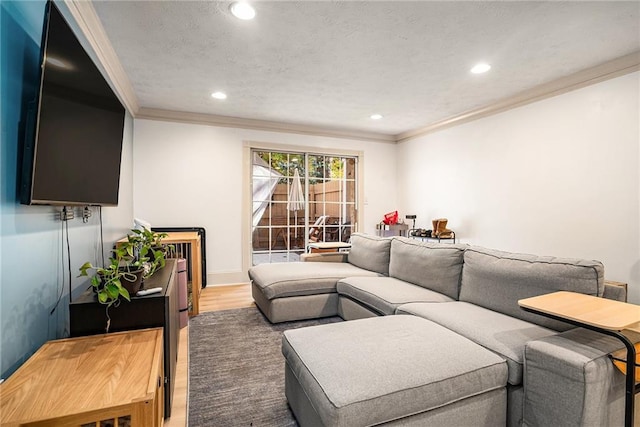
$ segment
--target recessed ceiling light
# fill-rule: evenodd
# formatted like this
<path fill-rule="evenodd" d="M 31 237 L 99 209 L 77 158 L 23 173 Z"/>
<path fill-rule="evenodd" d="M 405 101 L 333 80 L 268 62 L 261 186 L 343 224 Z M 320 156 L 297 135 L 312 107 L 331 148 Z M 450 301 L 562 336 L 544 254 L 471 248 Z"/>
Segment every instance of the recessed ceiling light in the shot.
<path fill-rule="evenodd" d="M 230 7 L 231 13 L 236 17 L 243 20 L 250 20 L 254 18 L 256 13 L 253 7 L 247 3 L 243 2 L 233 2 Z"/>
<path fill-rule="evenodd" d="M 369 117 L 373 120 L 379 120 L 383 118 L 384 117 L 380 114 L 373 114 Z"/>
<path fill-rule="evenodd" d="M 227 96 L 225 93 L 217 91 L 217 92 L 212 93 L 211 96 L 216 99 L 223 100 L 227 98 Z"/>
<path fill-rule="evenodd" d="M 484 73 L 490 70 L 491 68 L 490 64 L 484 63 L 479 63 L 474 66 L 470 71 L 475 74 L 479 74 Z"/>

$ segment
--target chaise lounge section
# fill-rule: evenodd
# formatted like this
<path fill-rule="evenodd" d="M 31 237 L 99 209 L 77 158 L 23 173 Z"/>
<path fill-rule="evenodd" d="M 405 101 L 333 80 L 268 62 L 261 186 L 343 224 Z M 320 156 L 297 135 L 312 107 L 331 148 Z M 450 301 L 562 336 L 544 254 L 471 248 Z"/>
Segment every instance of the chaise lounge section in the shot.
<path fill-rule="evenodd" d="M 624 413 L 624 376 L 614 369 L 607 355 L 621 347 L 617 340 L 521 310 L 517 300 L 561 290 L 598 296 L 609 295 L 624 299 L 619 290 L 605 289 L 603 265 L 597 261 L 555 258 L 505 252 L 467 245 L 425 243 L 401 237 L 385 238 L 354 234 L 349 254 L 323 254 L 307 256 L 304 263 L 256 266 L 250 271 L 256 304 L 272 322 L 339 314 L 345 320 L 361 322 L 360 328 L 372 328 L 352 338 L 360 344 L 362 335 L 379 340 L 381 345 L 364 352 L 354 347 L 347 356 L 337 346 L 320 361 L 304 354 L 303 347 L 325 348 L 305 329 L 285 334 L 283 350 L 287 360 L 287 397 L 297 418 L 315 420 L 308 425 L 340 425 L 341 411 L 335 408 L 329 411 L 325 400 L 332 401 L 331 394 L 320 396 L 313 389 L 330 390 L 337 383 L 347 388 L 360 380 L 351 378 L 345 385 L 343 379 L 326 376 L 323 384 L 314 384 L 318 377 L 308 373 L 319 368 L 339 371 L 344 364 L 352 364 L 354 356 L 369 370 L 369 379 L 363 374 L 362 382 L 376 383 L 370 377 L 387 382 L 395 370 L 376 355 L 384 353 L 384 343 L 395 342 L 381 326 L 399 317 L 420 318 L 424 329 L 443 328 L 450 333 L 472 343 L 483 351 L 471 351 L 472 358 L 486 351 L 501 359 L 506 367 L 504 422 L 498 425 L 622 425 Z M 429 375 L 444 368 L 452 353 L 464 351 L 460 344 L 453 344 L 441 353 L 433 341 L 415 334 L 404 347 L 404 369 L 423 370 Z M 348 343 L 348 326 L 318 327 L 329 336 L 342 336 L 341 344 Z M 413 409 L 393 419 L 374 421 L 385 423 L 412 421 Z M 303 297 L 322 298 L 322 303 L 305 312 Z M 430 396 L 421 396 L 428 402 L 422 410 L 424 416 L 441 407 L 433 404 Z M 414 364 L 425 350 L 440 361 Z M 349 417 L 350 425 L 371 425 L 372 420 Z M 455 376 L 440 380 L 447 385 Z M 352 271 L 358 274 L 337 277 Z"/>
<path fill-rule="evenodd" d="M 252 294 L 257 306 L 272 323 L 326 317 L 338 315 L 338 295 L 336 289 L 337 282 L 344 277 L 381 277 L 388 276 L 388 271 L 391 239 L 381 240 L 367 235 L 355 236 L 351 238 L 359 243 L 348 253 L 303 254 L 302 259 L 310 262 L 298 263 L 284 263 L 262 264 L 252 267 L 248 272 L 252 287 Z"/>

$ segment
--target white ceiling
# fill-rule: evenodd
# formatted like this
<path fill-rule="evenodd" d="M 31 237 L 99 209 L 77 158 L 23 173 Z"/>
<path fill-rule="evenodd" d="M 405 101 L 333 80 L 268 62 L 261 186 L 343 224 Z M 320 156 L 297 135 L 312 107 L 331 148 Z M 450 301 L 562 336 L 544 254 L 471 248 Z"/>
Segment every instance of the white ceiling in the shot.
<path fill-rule="evenodd" d="M 241 21 L 229 14 L 229 2 L 203 1 L 93 1 L 93 5 L 127 75 L 140 107 L 398 135 L 473 110 L 557 79 L 640 50 L 640 2 L 607 2 L 365 1 L 253 1 L 257 14 L 253 21 Z M 468 70 L 479 61 L 487 61 L 494 68 L 487 74 L 473 75 Z M 228 93 L 225 102 L 210 98 L 210 93 L 219 90 Z M 377 122 L 368 117 L 377 112 L 385 117 Z"/>

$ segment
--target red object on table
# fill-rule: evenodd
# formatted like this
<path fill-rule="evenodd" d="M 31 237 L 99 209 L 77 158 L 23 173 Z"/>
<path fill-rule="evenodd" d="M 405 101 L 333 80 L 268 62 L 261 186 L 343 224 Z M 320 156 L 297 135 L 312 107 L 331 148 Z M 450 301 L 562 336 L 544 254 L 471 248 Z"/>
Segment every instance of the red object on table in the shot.
<path fill-rule="evenodd" d="M 391 212 L 384 215 L 383 223 L 389 225 L 397 224 L 398 222 L 398 211 L 393 211 L 395 212 Z"/>

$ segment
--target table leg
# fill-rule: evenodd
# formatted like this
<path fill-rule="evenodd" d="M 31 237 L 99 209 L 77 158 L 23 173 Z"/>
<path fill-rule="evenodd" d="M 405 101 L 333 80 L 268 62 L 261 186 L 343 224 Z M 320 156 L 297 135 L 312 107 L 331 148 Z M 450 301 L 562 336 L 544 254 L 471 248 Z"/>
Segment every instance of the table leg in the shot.
<path fill-rule="evenodd" d="M 616 337 L 625 344 L 627 351 L 626 366 L 626 379 L 625 402 L 625 427 L 633 427 L 634 423 L 635 386 L 636 354 L 636 350 L 634 344 L 623 334 L 619 332 L 613 332 L 611 335 Z"/>

